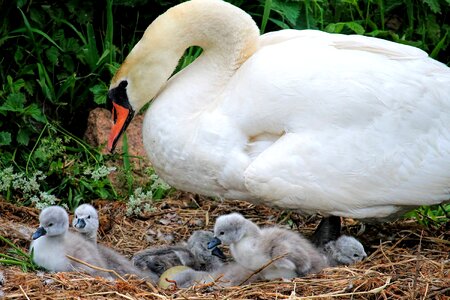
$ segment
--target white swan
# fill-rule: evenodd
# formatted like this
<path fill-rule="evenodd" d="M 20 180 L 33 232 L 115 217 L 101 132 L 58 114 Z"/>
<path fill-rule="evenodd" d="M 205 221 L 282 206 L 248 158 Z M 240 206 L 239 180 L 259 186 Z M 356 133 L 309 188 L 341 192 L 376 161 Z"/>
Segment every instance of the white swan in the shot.
<path fill-rule="evenodd" d="M 113 103 L 114 125 L 109 138 L 108 147 L 113 150 L 118 139 L 136 112 L 152 99 L 153 103 L 146 114 L 143 128 L 144 144 L 150 159 L 159 176 L 176 188 L 205 195 L 242 200 L 306 212 L 366 219 L 394 217 L 416 206 L 438 204 L 449 199 L 450 173 L 450 68 L 428 57 L 426 53 L 416 48 L 374 38 L 352 35 L 348 36 L 311 30 L 284 30 L 260 36 L 257 26 L 248 14 L 233 5 L 217 0 L 192 0 L 173 7 L 156 19 L 146 30 L 143 37 L 133 49 L 112 80 L 109 95 Z M 204 48 L 202 55 L 189 66 L 168 80 L 185 49 L 193 44 Z"/>

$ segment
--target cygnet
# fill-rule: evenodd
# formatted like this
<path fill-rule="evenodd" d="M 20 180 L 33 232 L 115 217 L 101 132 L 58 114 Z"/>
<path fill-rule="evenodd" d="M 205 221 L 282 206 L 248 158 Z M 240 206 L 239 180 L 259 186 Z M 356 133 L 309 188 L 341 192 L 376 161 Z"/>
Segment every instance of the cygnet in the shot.
<path fill-rule="evenodd" d="M 323 251 L 327 258 L 329 266 L 346 265 L 350 265 L 363 260 L 367 255 L 362 244 L 355 238 L 351 236 L 343 235 L 336 240 L 326 243 L 323 248 Z"/>
<path fill-rule="evenodd" d="M 152 272 L 144 272 L 135 267 L 130 260 L 116 251 L 103 245 L 97 243 L 97 233 L 99 225 L 98 214 L 95 208 L 91 205 L 87 204 L 83 204 L 76 209 L 74 213 L 73 226 L 86 240 L 97 246 L 98 250 L 105 261 L 107 268 L 115 271 L 120 275 L 132 274 L 136 275 L 140 278 L 148 279 L 156 283 L 158 279 L 158 276 Z"/>
<path fill-rule="evenodd" d="M 66 255 L 72 256 L 85 262 L 98 267 L 105 268 L 106 266 L 104 259 L 100 254 L 95 245 L 85 240 L 82 236 L 68 231 L 69 223 L 68 213 L 61 206 L 51 206 L 43 209 L 39 216 L 40 226 L 32 236 L 33 241 L 30 246 L 30 250 L 33 254 L 33 259 L 36 264 L 50 271 L 68 271 L 81 270 L 95 276 L 102 276 L 107 278 L 111 278 L 109 273 L 96 270 L 85 265 L 69 259 Z"/>
<path fill-rule="evenodd" d="M 208 245 L 210 250 L 222 243 L 229 246 L 233 257 L 237 263 L 250 270 L 255 271 L 265 267 L 261 272 L 262 278 L 268 280 L 277 278 L 288 279 L 321 271 L 327 264 L 325 258 L 310 242 L 299 234 L 292 231 L 274 226 L 261 228 L 249 220 L 245 219 L 241 214 L 235 213 L 217 217 L 214 229 L 214 238 Z"/>
<path fill-rule="evenodd" d="M 76 208 L 72 222 L 72 226 L 81 234 L 88 240 L 96 244 L 97 242 L 97 233 L 99 226 L 99 220 L 97 211 L 92 205 L 88 204 L 82 204 Z"/>
<path fill-rule="evenodd" d="M 180 265 L 187 266 L 195 270 L 208 271 L 214 270 L 221 266 L 225 257 L 221 251 L 217 246 L 212 250 L 208 250 L 208 243 L 214 236 L 212 232 L 201 230 L 194 232 L 188 240 L 186 244 L 181 244 L 176 246 L 158 247 L 146 249 L 135 254 L 132 259 L 135 266 L 143 270 L 150 270 L 160 275 L 169 268 Z"/>
<path fill-rule="evenodd" d="M 256 281 L 261 278 L 259 274 L 255 274 L 252 270 L 247 269 L 241 265 L 235 262 L 231 262 L 231 263 L 223 265 L 213 272 L 199 271 L 191 269 L 184 270 L 175 274 L 168 279 L 174 280 L 179 288 L 186 288 L 198 284 L 206 284 L 215 281 L 217 286 L 224 287 L 235 286 L 243 284 L 248 284 Z"/>

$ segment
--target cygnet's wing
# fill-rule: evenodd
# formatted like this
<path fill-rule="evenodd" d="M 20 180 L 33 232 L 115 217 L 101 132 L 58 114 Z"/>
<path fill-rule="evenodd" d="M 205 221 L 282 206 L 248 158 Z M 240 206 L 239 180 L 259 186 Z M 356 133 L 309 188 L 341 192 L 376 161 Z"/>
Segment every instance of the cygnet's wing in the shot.
<path fill-rule="evenodd" d="M 86 240 L 81 236 L 77 234 L 67 231 L 64 241 L 64 245 L 65 253 L 78 259 L 95 266 L 103 268 L 107 267 L 105 261 L 94 244 Z M 112 278 L 111 273 L 99 271 L 82 264 L 71 260 L 71 264 L 77 269 L 81 269 L 94 276 L 101 276 L 107 278 Z"/>
<path fill-rule="evenodd" d="M 154 273 L 150 271 L 144 272 L 135 267 L 130 260 L 116 251 L 112 249 L 105 246 L 99 244 L 97 246 L 100 253 L 103 257 L 107 266 L 107 268 L 115 271 L 122 276 L 128 274 L 132 275 L 136 275 L 140 278 L 144 279 L 148 279 L 156 283 L 159 277 Z"/>
<path fill-rule="evenodd" d="M 199 271 L 192 269 L 182 271 L 174 275 L 172 279 L 176 281 L 178 287 L 185 288 L 198 284 L 204 284 L 215 281 L 217 286 L 226 287 L 233 286 L 237 286 L 241 284 L 248 284 L 262 278 L 258 274 L 254 274 L 252 277 L 253 271 L 247 269 L 237 263 L 232 263 L 223 265 L 218 269 L 213 272 Z"/>
<path fill-rule="evenodd" d="M 322 247 L 328 242 L 336 240 L 341 234 L 341 218 L 337 216 L 330 216 L 328 217 L 324 217 L 319 224 L 313 235 L 311 239 L 312 243 L 318 247 Z"/>
<path fill-rule="evenodd" d="M 213 272 L 213 278 L 220 282 L 220 286 L 236 286 L 240 285 L 249 284 L 258 280 L 262 279 L 259 273 L 255 274 L 254 275 L 254 271 L 247 269 L 241 265 L 235 262 L 231 262 L 233 263 L 226 264 L 220 267 L 220 268 Z"/>
<path fill-rule="evenodd" d="M 204 284 L 213 281 L 213 277 L 207 272 L 203 271 L 197 271 L 193 269 L 189 268 L 191 269 L 184 270 L 176 274 L 171 278 L 168 278 L 174 280 L 179 288 L 187 288 L 194 285 L 199 284 Z"/>
<path fill-rule="evenodd" d="M 142 270 L 147 270 L 152 271 L 159 275 L 161 275 L 163 272 L 171 267 L 179 265 L 184 265 L 190 267 L 196 267 L 195 261 L 194 257 L 190 251 L 184 247 L 178 246 L 172 246 L 170 247 L 165 247 L 151 248 L 138 252 L 133 256 L 132 260 L 135 266 Z"/>
<path fill-rule="evenodd" d="M 263 228 L 263 238 L 261 243 L 261 247 L 265 247 L 265 251 L 267 251 L 272 259 L 282 256 L 284 257 L 273 262 L 273 265 L 279 268 L 290 270 L 295 270 L 297 276 L 302 276 L 312 272 L 317 272 L 324 268 L 326 264 L 324 257 L 320 253 L 315 246 L 301 235 L 288 230 L 276 227 Z"/>

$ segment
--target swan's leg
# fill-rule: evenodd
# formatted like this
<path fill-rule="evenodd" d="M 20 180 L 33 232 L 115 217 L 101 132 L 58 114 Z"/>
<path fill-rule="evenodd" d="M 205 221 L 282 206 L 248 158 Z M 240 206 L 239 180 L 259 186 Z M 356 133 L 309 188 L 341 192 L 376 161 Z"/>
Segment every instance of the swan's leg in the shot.
<path fill-rule="evenodd" d="M 327 217 L 323 217 L 323 218 L 314 233 L 311 239 L 316 246 L 321 247 L 330 241 L 335 240 L 341 235 L 341 218 L 337 216 L 331 216 Z"/>

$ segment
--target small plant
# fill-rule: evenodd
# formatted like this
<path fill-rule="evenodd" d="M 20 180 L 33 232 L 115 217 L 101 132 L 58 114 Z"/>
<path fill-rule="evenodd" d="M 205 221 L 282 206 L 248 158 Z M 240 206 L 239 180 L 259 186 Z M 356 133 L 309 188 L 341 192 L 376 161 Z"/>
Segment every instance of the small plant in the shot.
<path fill-rule="evenodd" d="M 152 212 L 154 210 L 153 203 L 165 197 L 171 189 L 171 187 L 156 175 L 152 169 L 148 168 L 146 171 L 150 177 L 150 181 L 149 186 L 145 189 L 140 187 L 135 189 L 133 194 L 129 198 L 126 204 L 127 208 L 126 212 L 126 216 L 137 215 L 144 213 Z"/>
<path fill-rule="evenodd" d="M 9 266 L 16 265 L 20 266 L 23 272 L 32 271 L 38 270 L 39 268 L 33 261 L 32 257 L 32 253 L 28 254 L 19 247 L 4 237 L 0 235 L 0 240 L 11 247 L 7 253 L 0 253 L 0 264 Z"/>
<path fill-rule="evenodd" d="M 404 215 L 404 218 L 413 218 L 417 220 L 420 224 L 426 227 L 439 227 L 444 224 L 450 222 L 450 203 L 438 205 L 430 206 L 423 206 L 416 209 Z"/>
<path fill-rule="evenodd" d="M 107 176 L 117 168 L 106 165 L 109 157 L 105 156 L 82 141 L 59 127 L 47 123 L 40 136 L 47 135 L 38 139 L 35 144 L 32 151 L 27 155 L 25 168 L 19 168 L 14 163 L 0 160 L 4 167 L 0 172 L 0 193 L 4 195 L 7 200 L 24 205 L 33 205 L 40 209 L 57 204 L 73 209 L 83 202 L 97 198 L 110 199 L 115 199 L 117 195 Z"/>

